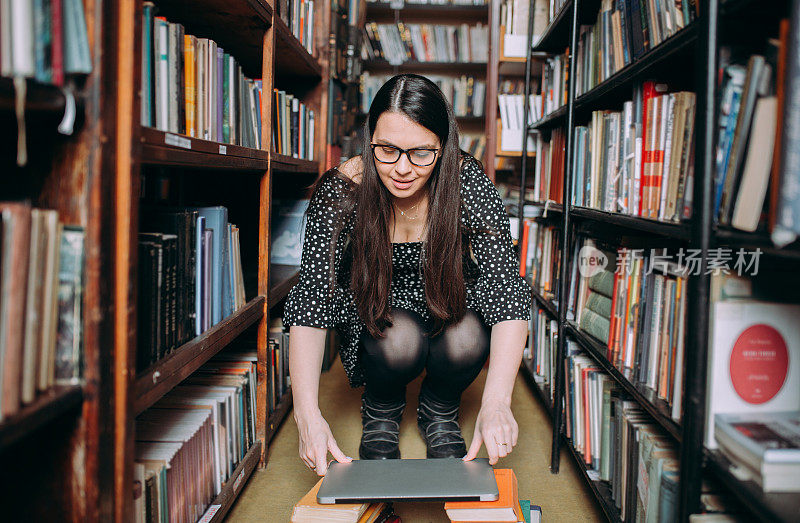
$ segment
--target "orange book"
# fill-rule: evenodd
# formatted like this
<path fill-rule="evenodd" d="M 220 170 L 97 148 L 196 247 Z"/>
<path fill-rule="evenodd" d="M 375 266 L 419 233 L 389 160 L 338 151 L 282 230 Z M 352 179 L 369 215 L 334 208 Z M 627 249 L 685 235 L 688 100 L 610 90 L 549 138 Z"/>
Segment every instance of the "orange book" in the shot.
<path fill-rule="evenodd" d="M 189 35 L 184 35 L 184 60 L 185 104 L 185 119 L 186 135 L 193 137 L 197 136 L 195 123 L 196 103 L 196 79 L 195 64 L 196 60 L 195 43 L 196 37 Z"/>
<path fill-rule="evenodd" d="M 528 236 L 529 235 L 530 221 L 524 218 L 523 223 L 523 232 L 521 240 L 520 259 L 520 276 L 524 277 L 526 275 L 527 255 L 529 239 Z"/>
<path fill-rule="evenodd" d="M 499 497 L 497 501 L 485 502 L 474 501 L 468 502 L 446 502 L 444 508 L 451 521 L 467 522 L 472 521 L 488 522 L 492 521 L 503 522 L 514 522 L 525 521 L 519 503 L 517 479 L 512 469 L 495 469 L 494 472 L 499 492 Z"/>
<path fill-rule="evenodd" d="M 303 496 L 294 507 L 292 513 L 291 522 L 296 523 L 315 521 L 324 522 L 333 519 L 337 521 L 350 521 L 357 523 L 370 507 L 370 503 L 350 504 L 321 504 L 317 502 L 317 494 L 324 478 L 321 478 L 310 491 Z"/>

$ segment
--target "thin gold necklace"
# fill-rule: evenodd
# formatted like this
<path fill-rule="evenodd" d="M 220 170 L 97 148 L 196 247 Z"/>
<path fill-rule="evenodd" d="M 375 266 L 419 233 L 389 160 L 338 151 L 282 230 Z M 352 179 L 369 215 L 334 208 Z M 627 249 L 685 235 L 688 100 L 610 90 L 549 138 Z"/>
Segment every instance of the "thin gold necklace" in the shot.
<path fill-rule="evenodd" d="M 418 214 L 412 217 L 408 214 L 408 213 L 420 205 L 421 200 L 420 200 L 410 208 L 405 211 L 403 211 L 396 203 L 395 206 L 402 216 L 403 216 L 410 220 L 415 220 L 417 219 L 419 215 Z"/>

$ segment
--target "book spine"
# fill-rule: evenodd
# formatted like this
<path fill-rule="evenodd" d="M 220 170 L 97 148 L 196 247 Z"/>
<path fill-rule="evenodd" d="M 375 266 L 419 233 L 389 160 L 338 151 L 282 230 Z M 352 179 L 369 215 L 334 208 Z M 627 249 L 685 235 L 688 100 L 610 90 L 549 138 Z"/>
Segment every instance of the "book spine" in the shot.
<path fill-rule="evenodd" d="M 197 136 L 196 131 L 196 93 L 197 95 L 195 66 L 196 58 L 194 37 L 190 35 L 184 35 L 184 67 L 185 101 L 185 134 L 192 137 Z"/>

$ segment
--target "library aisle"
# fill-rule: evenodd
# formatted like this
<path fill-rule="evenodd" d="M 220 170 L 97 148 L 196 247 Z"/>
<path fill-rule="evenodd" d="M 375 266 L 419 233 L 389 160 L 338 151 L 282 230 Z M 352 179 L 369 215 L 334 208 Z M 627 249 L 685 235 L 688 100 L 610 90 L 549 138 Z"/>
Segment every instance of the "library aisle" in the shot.
<path fill-rule="evenodd" d="M 554 476 L 548 471 L 552 427 L 541 402 L 536 399 L 520 374 L 515 385 L 512 408 L 520 428 L 519 443 L 511 455 L 499 461 L 497 467 L 513 468 L 518 479 L 520 496 L 542 507 L 543 516 L 548 522 L 571 521 L 603 521 L 602 515 L 565 449 L 560 474 Z M 288 417 L 270 444 L 267 468 L 254 472 L 225 521 L 232 523 L 243 523 L 269 521 L 286 521 L 290 518 L 293 506 L 314 484 L 319 478 L 304 466 L 298 456 L 298 436 L 296 424 Z M 347 384 L 341 364 L 338 359 L 335 366 L 320 378 L 320 406 L 342 450 L 350 456 L 357 457 L 361 431 L 359 411 L 361 389 L 352 389 Z M 408 402 L 401 427 L 400 447 L 403 458 L 425 458 L 425 448 L 416 426 L 416 400 L 421 382 L 419 378 L 409 385 L 407 395 Z M 397 503 L 395 509 L 405 523 L 448 522 L 442 503 Z M 461 425 L 466 439 L 470 442 L 486 374 L 485 369 L 464 394 L 462 402 Z"/>

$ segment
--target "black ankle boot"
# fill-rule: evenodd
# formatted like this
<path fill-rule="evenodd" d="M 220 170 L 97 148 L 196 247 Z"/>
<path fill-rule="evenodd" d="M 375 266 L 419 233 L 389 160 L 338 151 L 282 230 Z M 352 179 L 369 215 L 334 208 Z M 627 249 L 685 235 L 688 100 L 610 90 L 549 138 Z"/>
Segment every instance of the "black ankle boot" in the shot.
<path fill-rule="evenodd" d="M 368 460 L 379 459 L 400 459 L 399 441 L 400 423 L 405 405 L 405 400 L 394 403 L 382 403 L 368 397 L 366 391 L 362 395 L 362 405 L 361 409 L 363 430 L 359 452 L 360 458 Z"/>
<path fill-rule="evenodd" d="M 420 432 L 426 444 L 428 458 L 460 458 L 466 455 L 466 446 L 458 422 L 460 401 L 453 403 L 442 402 L 432 397 L 423 387 L 420 393 L 417 421 Z"/>

